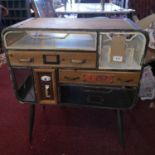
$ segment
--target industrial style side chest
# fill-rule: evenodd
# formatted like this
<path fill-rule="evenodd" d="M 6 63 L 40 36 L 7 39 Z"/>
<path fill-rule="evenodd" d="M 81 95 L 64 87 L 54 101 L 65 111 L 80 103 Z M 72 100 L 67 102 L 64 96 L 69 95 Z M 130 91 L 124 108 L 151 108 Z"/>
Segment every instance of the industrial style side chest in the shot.
<path fill-rule="evenodd" d="M 148 40 L 147 35 L 133 22 L 127 19 L 104 19 L 100 18 L 88 19 L 74 19 L 52 18 L 31 18 L 29 19 L 9 27 L 4 30 L 2 36 L 8 60 L 9 67 L 15 92 L 18 100 L 24 103 L 30 103 L 33 110 L 35 105 L 39 104 L 64 105 L 73 105 L 88 106 L 104 108 L 116 109 L 118 115 L 119 123 L 121 119 L 121 110 L 132 107 L 136 101 L 138 95 L 139 85 L 142 70 L 143 62 Z"/>

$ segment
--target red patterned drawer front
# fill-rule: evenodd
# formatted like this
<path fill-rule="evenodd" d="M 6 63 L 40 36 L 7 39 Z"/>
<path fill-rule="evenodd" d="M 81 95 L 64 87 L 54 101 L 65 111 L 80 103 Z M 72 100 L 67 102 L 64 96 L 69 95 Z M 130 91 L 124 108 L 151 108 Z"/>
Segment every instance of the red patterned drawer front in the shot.
<path fill-rule="evenodd" d="M 59 82 L 64 83 L 74 83 L 96 84 L 111 85 L 134 86 L 138 86 L 140 76 L 140 72 L 123 72 L 105 71 L 94 71 L 86 70 L 88 71 L 80 70 L 60 70 L 59 75 Z"/>
<path fill-rule="evenodd" d="M 98 82 L 113 83 L 114 81 L 114 77 L 110 75 L 101 75 L 91 74 L 85 73 L 87 74 L 82 74 L 82 77 L 83 81 L 90 82 Z"/>

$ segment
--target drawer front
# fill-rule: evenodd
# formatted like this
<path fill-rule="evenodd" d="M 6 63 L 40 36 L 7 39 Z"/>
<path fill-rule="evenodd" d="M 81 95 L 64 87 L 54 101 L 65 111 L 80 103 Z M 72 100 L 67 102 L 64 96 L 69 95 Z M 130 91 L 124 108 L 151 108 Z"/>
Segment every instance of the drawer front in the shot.
<path fill-rule="evenodd" d="M 140 76 L 140 72 L 124 72 L 100 71 L 93 71 L 69 70 L 60 70 L 59 73 L 59 79 L 60 83 L 73 83 L 97 84 L 109 85 L 128 86 L 137 86 L 139 82 Z"/>
<path fill-rule="evenodd" d="M 55 69 L 35 69 L 33 70 L 34 72 L 34 78 L 36 94 L 38 103 L 43 104 L 57 104 L 58 102 L 58 97 L 57 86 L 56 77 L 56 73 Z"/>
<path fill-rule="evenodd" d="M 67 67 L 82 68 L 96 68 L 96 53 L 68 53 L 70 52 L 61 54 L 60 58 L 60 62 L 61 66 Z"/>
<path fill-rule="evenodd" d="M 125 109 L 132 107 L 135 102 L 137 98 L 137 92 L 138 92 L 136 87 L 132 87 L 128 88 L 122 87 L 104 86 L 90 85 L 84 86 L 86 85 L 61 85 L 60 88 L 60 102 L 63 104 L 74 104 L 86 106 L 86 105 L 93 106 L 99 106 L 109 108 L 127 108 Z"/>
<path fill-rule="evenodd" d="M 43 61 L 42 59 L 42 55 L 40 53 L 34 52 L 9 52 L 8 54 L 9 60 L 11 65 L 22 66 L 36 66 L 40 65 L 38 66 L 42 65 Z"/>
<path fill-rule="evenodd" d="M 10 62 L 11 65 L 20 66 L 44 66 L 61 67 L 65 67 L 84 68 L 96 68 L 96 53 L 81 53 L 75 52 L 77 53 L 65 52 L 43 52 L 37 52 L 31 51 L 33 52 L 19 51 L 12 51 L 8 53 L 8 55 Z"/>

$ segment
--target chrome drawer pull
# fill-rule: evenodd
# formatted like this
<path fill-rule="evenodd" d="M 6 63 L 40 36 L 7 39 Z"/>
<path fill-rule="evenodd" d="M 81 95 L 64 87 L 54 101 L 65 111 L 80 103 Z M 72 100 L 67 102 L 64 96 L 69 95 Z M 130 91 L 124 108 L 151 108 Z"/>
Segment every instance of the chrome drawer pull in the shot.
<path fill-rule="evenodd" d="M 85 59 L 81 60 L 75 59 L 71 59 L 71 63 L 76 64 L 83 64 L 87 61 Z"/>
<path fill-rule="evenodd" d="M 32 58 L 22 58 L 24 59 L 19 59 L 19 62 L 25 63 L 29 63 L 34 61 L 34 59 Z"/>
<path fill-rule="evenodd" d="M 64 79 L 69 80 L 77 80 L 81 78 L 79 77 L 72 77 L 64 76 Z"/>
<path fill-rule="evenodd" d="M 51 97 L 50 92 L 50 87 L 47 83 L 45 86 L 45 96 L 46 98 L 50 98 Z"/>

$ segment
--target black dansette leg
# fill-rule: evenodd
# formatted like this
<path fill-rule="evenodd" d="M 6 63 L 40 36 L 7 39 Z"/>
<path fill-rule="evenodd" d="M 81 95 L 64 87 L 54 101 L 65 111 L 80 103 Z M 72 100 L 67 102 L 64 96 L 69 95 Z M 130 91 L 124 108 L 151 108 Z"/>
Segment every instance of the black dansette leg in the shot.
<path fill-rule="evenodd" d="M 123 112 L 120 110 L 116 110 L 117 114 L 117 121 L 119 136 L 120 143 L 124 148 L 125 146 L 125 141 L 124 132 L 123 119 Z"/>
<path fill-rule="evenodd" d="M 30 143 L 32 140 L 32 136 L 34 124 L 35 114 L 35 104 L 31 104 L 30 106 L 29 119 L 29 139 Z"/>

